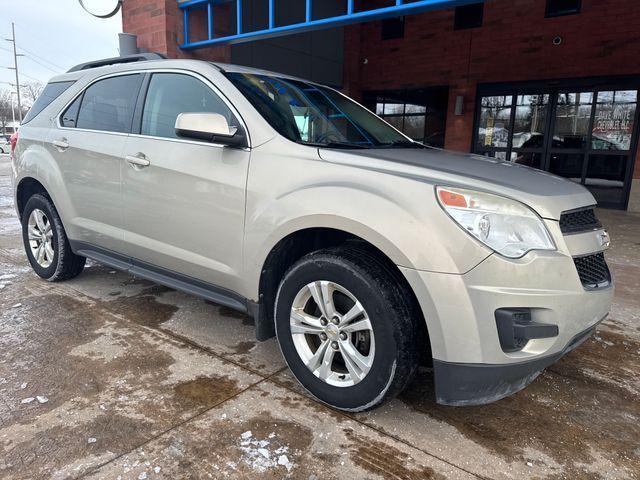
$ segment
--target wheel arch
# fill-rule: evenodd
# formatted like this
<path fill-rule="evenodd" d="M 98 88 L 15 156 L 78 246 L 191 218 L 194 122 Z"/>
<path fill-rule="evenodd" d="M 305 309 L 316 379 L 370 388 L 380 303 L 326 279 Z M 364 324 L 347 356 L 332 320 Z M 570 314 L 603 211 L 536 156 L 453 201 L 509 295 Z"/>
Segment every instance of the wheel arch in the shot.
<path fill-rule="evenodd" d="M 42 183 L 33 177 L 27 176 L 20 180 L 16 188 L 16 208 L 20 219 L 22 219 L 22 215 L 27 202 L 35 194 L 39 193 L 44 195 L 48 198 L 55 204 L 48 191 Z"/>
<path fill-rule="evenodd" d="M 281 280 L 288 269 L 303 256 L 315 251 L 335 247 L 360 250 L 375 257 L 389 270 L 400 285 L 407 293 L 415 315 L 417 315 L 418 335 L 417 342 L 421 342 L 426 347 L 419 350 L 424 353 L 421 363 L 431 364 L 431 348 L 427 325 L 421 308 L 415 293 L 393 259 L 374 243 L 349 231 L 327 227 L 309 227 L 291 232 L 278 241 L 271 249 L 267 255 L 262 265 L 259 282 L 259 308 L 255 315 L 256 327 L 256 334 L 259 340 L 265 340 L 275 335 L 274 318 L 275 297 Z"/>

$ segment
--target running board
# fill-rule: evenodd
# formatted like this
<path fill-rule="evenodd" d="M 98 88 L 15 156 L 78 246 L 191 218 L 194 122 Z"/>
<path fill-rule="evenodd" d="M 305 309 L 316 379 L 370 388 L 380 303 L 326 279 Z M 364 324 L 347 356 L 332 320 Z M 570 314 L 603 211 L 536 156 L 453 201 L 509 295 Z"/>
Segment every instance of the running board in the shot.
<path fill-rule="evenodd" d="M 125 271 L 133 275 L 186 293 L 195 295 L 223 306 L 251 315 L 255 313 L 253 308 L 249 308 L 249 301 L 244 297 L 234 292 L 161 267 L 153 265 L 90 244 L 70 240 L 71 248 L 74 253 L 91 259 L 97 262 L 119 270 Z"/>

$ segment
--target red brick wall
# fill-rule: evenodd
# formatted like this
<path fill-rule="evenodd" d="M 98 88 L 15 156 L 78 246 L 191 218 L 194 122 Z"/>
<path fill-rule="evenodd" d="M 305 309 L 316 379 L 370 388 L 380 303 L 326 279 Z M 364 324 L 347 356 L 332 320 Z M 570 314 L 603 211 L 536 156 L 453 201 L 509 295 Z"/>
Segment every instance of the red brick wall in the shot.
<path fill-rule="evenodd" d="M 380 21 L 348 27 L 350 41 L 358 42 L 359 46 L 348 45 L 347 49 L 360 51 L 359 68 L 355 70 L 345 66 L 345 83 L 347 87 L 358 85 L 362 90 L 450 85 L 449 110 L 446 132 L 446 148 L 469 152 L 471 145 L 476 88 L 478 83 L 631 74 L 640 74 L 640 2 L 636 0 L 583 0 L 581 14 L 544 19 L 545 2 L 541 0 L 486 0 L 483 26 L 477 29 L 453 31 L 453 9 L 407 16 L 405 20 L 405 35 L 403 39 L 380 41 Z M 456 95 L 465 96 L 465 115 L 453 116 Z M 564 40 L 561 46 L 554 46 L 551 40 L 559 34 Z M 640 176 L 640 167 L 635 169 L 635 177 Z"/>
<path fill-rule="evenodd" d="M 176 0 L 124 0 L 123 5 L 123 32 L 138 35 L 138 46 L 154 52 L 162 53 L 171 58 L 198 58 L 210 60 L 228 62 L 230 58 L 230 49 L 226 47 L 209 48 L 192 51 L 181 51 L 178 46 L 183 40 L 183 17 Z M 193 15 L 190 24 L 190 39 L 204 39 L 207 35 L 207 22 L 204 10 Z"/>

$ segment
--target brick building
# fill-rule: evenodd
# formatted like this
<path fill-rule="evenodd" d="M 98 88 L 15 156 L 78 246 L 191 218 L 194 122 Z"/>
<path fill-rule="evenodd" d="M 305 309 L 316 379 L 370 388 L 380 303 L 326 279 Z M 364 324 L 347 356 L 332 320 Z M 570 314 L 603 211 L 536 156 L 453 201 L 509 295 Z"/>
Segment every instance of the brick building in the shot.
<path fill-rule="evenodd" d="M 547 170 L 587 185 L 603 206 L 640 211 L 640 161 L 638 136 L 640 109 L 636 109 L 640 76 L 640 3 L 636 0 L 497 0 L 335 28 L 231 45 L 183 50 L 181 43 L 210 39 L 207 10 L 193 11 L 188 20 L 188 39 L 185 39 L 183 17 L 176 0 L 125 0 L 123 7 L 123 30 L 138 35 L 138 46 L 174 57 L 200 58 L 244 64 L 289 73 L 336 86 L 373 109 L 414 139 L 451 149 L 499 157 Z M 215 6 L 215 37 L 232 31 L 237 21 L 232 3 L 222 2 Z M 259 29 L 266 16 L 267 0 L 245 0 L 243 23 L 247 29 Z M 282 24 L 295 22 L 304 0 L 276 0 L 275 23 Z M 337 14 L 347 8 L 345 0 L 315 0 L 318 16 Z M 363 0 L 354 2 L 357 11 L 391 4 L 395 1 Z"/>

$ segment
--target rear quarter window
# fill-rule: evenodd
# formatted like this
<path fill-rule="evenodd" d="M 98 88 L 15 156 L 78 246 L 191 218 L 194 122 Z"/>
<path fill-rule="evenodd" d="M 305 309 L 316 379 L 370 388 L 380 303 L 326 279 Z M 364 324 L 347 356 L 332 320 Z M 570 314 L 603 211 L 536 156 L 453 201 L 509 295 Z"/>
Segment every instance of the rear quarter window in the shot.
<path fill-rule="evenodd" d="M 27 114 L 24 118 L 22 123 L 26 124 L 34 118 L 70 87 L 75 81 L 66 81 L 64 82 L 52 82 L 47 84 L 40 95 L 33 104 Z"/>

